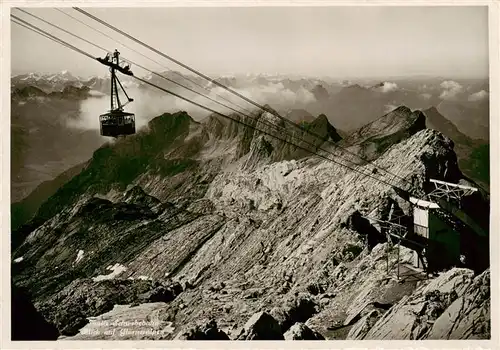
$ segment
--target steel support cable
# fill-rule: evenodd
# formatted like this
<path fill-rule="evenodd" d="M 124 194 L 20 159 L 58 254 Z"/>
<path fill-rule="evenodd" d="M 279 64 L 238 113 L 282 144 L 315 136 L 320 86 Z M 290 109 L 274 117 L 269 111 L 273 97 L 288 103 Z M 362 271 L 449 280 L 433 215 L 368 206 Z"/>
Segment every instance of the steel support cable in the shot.
<path fill-rule="evenodd" d="M 360 174 L 366 177 L 368 177 L 392 187 L 398 187 L 388 182 L 377 178 L 376 178 L 369 174 L 364 173 L 354 168 L 344 164 L 296 144 L 288 141 L 275 135 L 251 125 L 243 122 L 230 116 L 221 113 L 214 110 L 209 107 L 204 106 L 194 101 L 188 99 L 164 88 L 138 77 L 134 76 L 134 78 L 146 84 L 156 88 L 181 99 L 213 113 L 247 127 L 272 137 L 278 140 L 291 145 L 299 149 L 301 149 L 307 152 L 334 163 L 342 166 Z"/>
<path fill-rule="evenodd" d="M 138 67 L 151 73 L 167 81 L 177 85 L 184 88 L 189 91 L 199 95 L 208 99 L 211 101 L 231 110 L 237 113 L 242 113 L 242 112 L 218 101 L 180 83 L 162 75 L 147 68 L 129 59 L 123 58 L 127 61 Z M 110 51 L 109 50 L 80 36 L 66 30 L 37 16 L 30 13 L 21 9 L 17 9 L 43 22 L 64 32 L 89 44 L 106 52 Z M 240 108 L 240 107 L 233 103 L 235 105 Z"/>
<path fill-rule="evenodd" d="M 263 106 L 230 88 L 213 79 L 193 68 L 158 50 L 154 48 L 142 41 L 123 31 L 116 27 L 93 15 L 88 12 L 77 7 L 72 7 L 77 11 L 113 30 L 134 41 L 167 59 L 194 73 L 212 83 L 222 88 L 239 97 L 258 108 L 270 113 L 284 121 L 320 139 L 324 139 L 321 136 L 304 129 L 295 123 L 288 119 L 283 117 L 276 112 Z M 392 173 L 385 169 L 373 164 L 373 163 L 365 158 L 338 145 L 333 142 L 327 140 L 323 140 L 330 143 L 335 147 L 343 150 L 344 152 L 349 153 L 369 164 L 385 172 L 393 177 L 393 179 L 396 178 L 411 185 L 407 180 L 397 175 Z"/>
<path fill-rule="evenodd" d="M 253 119 L 254 118 L 220 102 L 213 99 L 194 90 L 168 78 L 161 75 L 145 67 L 130 60 L 127 60 L 130 62 L 145 70 L 162 78 L 166 80 L 182 87 L 194 93 L 206 98 L 211 101 L 231 110 L 248 118 Z M 39 17 L 28 12 L 21 10 L 23 12 L 33 17 L 62 31 L 79 39 L 102 50 L 107 52 L 108 50 L 79 36 L 64 29 Z M 301 142 L 303 142 L 315 148 L 323 151 L 333 156 L 337 157 L 355 165 L 357 165 L 356 163 L 350 160 L 333 153 L 330 151 L 323 149 L 316 145 L 301 138 L 292 134 L 287 134 L 292 138 L 297 139 Z M 286 135 L 287 130 L 283 127 L 261 120 L 258 120 L 258 122 L 274 129 L 278 132 L 284 131 Z"/>
<path fill-rule="evenodd" d="M 403 190 L 384 180 L 379 179 L 369 174 L 364 173 L 356 169 L 320 154 L 301 146 L 288 141 L 266 131 L 264 131 L 252 125 L 243 122 L 230 116 L 221 113 L 211 108 L 198 103 L 169 90 L 141 78 L 133 76 L 136 79 L 144 83 L 183 100 L 196 106 L 211 112 L 222 117 L 233 121 L 237 123 L 272 137 L 278 140 L 317 156 L 328 161 L 330 161 L 362 175 L 389 186 Z M 25 24 L 30 27 L 25 27 L 49 39 L 59 43 L 66 47 L 97 61 L 96 58 L 84 51 L 60 39 L 13 15 L 11 17 Z"/>
<path fill-rule="evenodd" d="M 10 16 L 19 22 L 14 22 L 14 23 L 22 25 L 26 28 L 31 30 L 38 34 L 39 34 L 47 38 L 63 45 L 94 60 L 96 60 L 96 58 L 90 54 L 82 50 L 51 34 L 39 28 L 20 18 L 12 14 Z"/>
<path fill-rule="evenodd" d="M 198 87 L 204 90 L 208 93 L 213 93 L 211 90 L 197 82 L 173 70 L 162 63 L 155 60 L 146 55 L 139 51 L 112 37 L 106 33 L 100 30 L 69 14 L 60 9 L 56 8 L 56 10 L 65 15 L 82 24 L 96 32 L 102 35 L 130 50 L 136 53 L 152 62 L 174 74 L 182 79 L 186 80 Z M 245 108 L 240 106 L 236 103 L 216 93 L 214 93 L 215 96 L 249 113 L 253 113 Z M 136 65 L 138 64 L 131 61 L 129 62 Z"/>
<path fill-rule="evenodd" d="M 95 43 L 88 40 L 69 31 L 64 29 L 59 26 L 31 13 L 20 8 L 17 8 L 17 10 L 22 12 L 45 23 L 64 32 L 85 42 L 106 52 L 110 51 L 109 50 Z"/>
<path fill-rule="evenodd" d="M 203 97 L 207 98 L 212 101 L 229 109 L 238 113 L 242 113 L 240 111 L 221 103 L 220 102 L 201 93 L 178 82 L 166 77 L 147 68 L 131 60 L 124 58 L 127 61 L 155 75 L 168 81 L 184 88 Z M 17 9 L 22 12 L 31 16 L 43 22 L 64 32 L 85 42 L 104 51 L 109 52 L 109 50 L 97 44 L 92 42 L 62 28 L 61 27 L 49 22 L 38 16 L 32 14 L 22 9 Z M 222 97 L 222 96 L 215 94 L 220 98 L 225 100 L 239 108 L 245 110 L 245 109 L 233 102 Z M 143 56 L 147 58 L 144 54 Z M 152 60 L 153 62 L 157 61 Z M 183 76 L 177 73 L 178 75 Z"/>
<path fill-rule="evenodd" d="M 393 177 L 393 181 L 396 178 L 411 185 L 407 180 L 381 167 L 374 164 L 365 158 L 338 145 L 328 140 L 324 140 L 321 136 L 314 133 L 299 126 L 288 119 L 281 116 L 276 112 L 268 109 L 242 95 L 228 87 L 220 83 L 198 71 L 167 55 L 157 50 L 127 33 L 81 9 L 74 7 L 74 9 L 94 20 L 123 35 L 136 42 L 142 45 L 156 53 L 172 61 L 202 77 L 212 83 L 232 93 L 259 108 L 276 116 L 285 122 L 320 139 L 324 142 L 329 142 L 335 147 L 360 159 L 378 169 L 383 171 Z M 319 148 L 323 151 L 327 151 L 326 150 Z M 355 162 L 349 161 L 353 163 Z"/>
<path fill-rule="evenodd" d="M 241 112 L 235 109 L 198 92 L 177 82 L 172 80 L 157 73 L 141 65 L 130 60 L 128 61 L 137 66 L 172 83 L 176 84 L 194 93 L 206 98 L 211 101 L 231 110 L 251 119 L 254 118 Z M 23 10 L 19 9 L 21 11 L 45 23 L 62 31 L 87 43 L 102 50 L 107 52 L 107 49 L 83 38 L 62 28 L 39 17 Z M 287 132 L 286 128 L 281 130 L 279 126 L 262 120 L 258 122 L 275 129 L 278 132 L 283 131 Z M 315 145 L 302 139 L 298 136 L 292 135 L 288 135 L 299 140 L 313 147 L 317 148 L 319 147 Z M 346 161 L 350 162 L 349 160 Z"/>
<path fill-rule="evenodd" d="M 41 32 L 36 29 L 32 28 L 27 25 L 20 22 L 19 23 L 17 19 L 11 19 L 12 22 L 27 29 L 31 30 L 42 36 L 47 37 L 45 38 L 52 39 L 49 36 L 44 33 Z M 59 42 L 57 42 L 61 44 L 63 43 Z"/>

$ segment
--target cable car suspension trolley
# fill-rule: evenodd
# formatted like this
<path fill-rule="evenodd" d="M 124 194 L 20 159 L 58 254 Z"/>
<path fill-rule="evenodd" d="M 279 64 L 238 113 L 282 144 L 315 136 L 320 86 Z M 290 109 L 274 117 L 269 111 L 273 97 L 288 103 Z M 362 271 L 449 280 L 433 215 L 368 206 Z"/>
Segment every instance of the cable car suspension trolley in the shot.
<path fill-rule="evenodd" d="M 116 74 L 117 70 L 122 73 L 131 76 L 133 76 L 129 63 L 120 62 L 119 57 L 119 53 L 116 49 L 113 54 L 109 53 L 103 58 L 95 58 L 101 63 L 110 67 L 109 69 L 111 73 L 111 107 L 110 112 L 100 115 L 99 119 L 100 123 L 100 132 L 102 136 L 116 137 L 135 134 L 135 114 L 126 112 L 123 109 L 126 104 L 133 101 L 127 94 Z M 123 104 L 121 103 L 118 92 L 118 86 L 119 86 L 127 98 L 128 101 Z"/>

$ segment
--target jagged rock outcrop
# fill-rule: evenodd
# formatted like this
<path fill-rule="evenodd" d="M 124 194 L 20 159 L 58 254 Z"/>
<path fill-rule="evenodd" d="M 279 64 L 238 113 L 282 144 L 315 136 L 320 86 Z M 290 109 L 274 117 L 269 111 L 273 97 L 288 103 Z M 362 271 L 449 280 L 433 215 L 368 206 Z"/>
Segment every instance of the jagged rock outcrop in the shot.
<path fill-rule="evenodd" d="M 266 312 L 260 312 L 255 314 L 248 320 L 243 329 L 241 334 L 238 336 L 238 340 L 283 340 L 284 338 L 282 333 L 281 328 L 276 320 Z"/>
<path fill-rule="evenodd" d="M 489 270 L 474 278 L 472 271 L 465 269 L 459 269 L 455 268 L 416 289 L 412 294 L 404 297 L 385 314 L 381 317 L 372 312 L 356 324 L 349 335 L 349 339 L 490 339 L 489 315 L 490 311 L 489 286 Z"/>
<path fill-rule="evenodd" d="M 217 324 L 213 319 L 207 323 L 203 325 L 198 325 L 191 329 L 178 335 L 176 338 L 178 340 L 196 340 L 200 341 L 209 340 L 230 340 L 227 334 L 222 330 L 218 329 Z"/>
<path fill-rule="evenodd" d="M 297 297 L 291 297 L 284 305 L 274 308 L 270 311 L 270 315 L 274 317 L 278 322 L 283 332 L 288 331 L 292 325 L 305 322 L 312 316 L 317 313 L 317 306 L 314 300 L 306 294 L 302 294 Z"/>
<path fill-rule="evenodd" d="M 301 323 L 295 323 L 289 330 L 284 333 L 284 339 L 287 340 L 323 340 L 325 339 L 322 335 L 306 326 L 305 324 Z"/>
<path fill-rule="evenodd" d="M 462 295 L 455 299 L 441 315 L 435 320 L 434 324 L 426 337 L 428 339 L 487 339 L 491 338 L 491 330 L 490 319 L 491 315 L 490 296 L 490 275 L 489 270 L 476 277 Z"/>
<path fill-rule="evenodd" d="M 356 152 L 368 159 L 373 159 L 384 152 L 387 148 L 412 135 L 425 128 L 425 115 L 419 111 L 412 112 L 408 107 L 401 106 L 392 111 L 358 129 L 349 135 L 342 143 L 346 145 L 356 145 Z"/>
<path fill-rule="evenodd" d="M 486 189 L 489 190 L 489 146 L 488 142 L 483 140 L 470 138 L 459 130 L 457 126 L 440 113 L 437 108 L 432 107 L 423 111 L 426 116 L 426 127 L 439 131 L 454 141 L 454 149 L 457 155 L 460 167 L 464 173 Z"/>
<path fill-rule="evenodd" d="M 16 341 L 43 340 L 56 340 L 59 335 L 58 329 L 44 318 L 41 313 L 37 311 L 26 293 L 22 290 L 12 285 L 11 290 L 11 340 Z"/>
<path fill-rule="evenodd" d="M 116 304 L 131 304 L 169 302 L 175 299 L 182 291 L 180 284 L 170 284 L 154 282 L 146 279 L 129 280 L 115 279 L 82 279 L 74 281 L 57 294 L 46 301 L 38 305 L 43 314 L 56 325 L 62 335 L 69 336 L 75 335 L 82 327 L 88 323 L 89 318 L 97 316 L 112 310 Z"/>
<path fill-rule="evenodd" d="M 425 115 L 420 111 L 412 111 L 408 108 L 404 106 L 400 106 L 392 111 L 356 130 L 340 143 L 346 146 L 353 146 L 353 151 L 366 159 L 371 160 L 376 158 L 385 152 L 388 148 L 426 128 L 425 121 Z"/>

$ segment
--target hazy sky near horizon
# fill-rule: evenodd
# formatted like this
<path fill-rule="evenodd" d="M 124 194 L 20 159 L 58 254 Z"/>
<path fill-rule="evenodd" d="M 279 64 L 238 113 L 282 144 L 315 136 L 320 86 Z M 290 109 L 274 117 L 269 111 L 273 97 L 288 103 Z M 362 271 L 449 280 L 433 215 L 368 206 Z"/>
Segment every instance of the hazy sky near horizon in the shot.
<path fill-rule="evenodd" d="M 394 76 L 429 75 L 448 77 L 488 77 L 488 11 L 486 6 L 479 7 L 433 7 L 332 7 L 289 7 L 123 8 L 85 8 L 91 13 L 165 53 L 207 74 L 262 73 L 273 73 L 352 78 Z M 50 73 L 65 70 L 81 76 L 97 75 L 104 76 L 109 72 L 102 65 L 17 25 L 11 24 L 11 65 L 13 74 L 32 72 Z M 25 8 L 30 12 L 111 50 L 117 47 L 123 56 L 155 70 L 165 70 L 158 65 L 105 37 L 53 8 Z M 170 68 L 184 72 L 180 67 L 70 8 L 62 10 L 102 31 Z M 105 56 L 103 52 L 13 8 L 12 13 L 64 39 L 96 56 Z M 141 69 L 132 67 L 137 76 L 146 74 Z"/>

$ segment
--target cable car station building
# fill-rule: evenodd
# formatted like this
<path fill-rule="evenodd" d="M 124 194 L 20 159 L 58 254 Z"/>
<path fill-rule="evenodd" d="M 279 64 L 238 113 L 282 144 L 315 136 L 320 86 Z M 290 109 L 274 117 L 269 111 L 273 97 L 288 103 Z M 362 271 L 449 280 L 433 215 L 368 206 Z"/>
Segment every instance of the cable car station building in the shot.
<path fill-rule="evenodd" d="M 397 245 L 397 252 L 398 279 L 400 270 L 399 251 L 401 245 L 413 251 L 414 255 L 411 265 L 418 270 L 432 273 L 455 266 L 468 268 L 478 271 L 482 271 L 489 266 L 489 208 L 482 208 L 472 195 L 479 195 L 477 188 L 450 183 L 438 180 L 430 179 L 428 184 L 434 188 L 422 199 L 410 196 L 405 198 L 411 205 L 410 213 L 395 215 L 394 204 L 391 205 L 387 221 L 372 217 L 361 217 L 366 220 L 364 224 L 358 221 L 358 229 L 367 233 L 378 235 L 378 241 L 386 239 L 390 247 Z M 473 218 L 468 214 L 475 214 Z M 483 225 L 476 224 L 483 221 Z"/>
<path fill-rule="evenodd" d="M 488 243 L 488 230 L 480 226 L 462 208 L 463 199 L 477 192 L 477 188 L 430 179 L 430 184 L 434 185 L 434 189 L 426 196 L 426 200 L 409 197 L 413 208 L 413 227 L 409 228 L 409 239 L 415 239 L 425 243 L 425 249 L 423 255 L 427 263 L 427 267 L 431 272 L 453 266 L 467 267 L 481 270 L 489 264 Z M 423 267 L 417 259 L 415 267 Z"/>
<path fill-rule="evenodd" d="M 442 219 L 439 210 L 441 209 L 439 205 L 433 202 L 417 199 L 411 196 L 410 200 L 413 205 L 413 234 L 420 237 L 424 238 L 427 243 L 424 256 L 430 269 L 438 269 L 447 265 L 456 263 L 460 261 L 460 234 L 455 231 L 446 221 Z M 417 258 L 413 266 L 418 267 L 424 267 Z"/>

